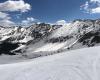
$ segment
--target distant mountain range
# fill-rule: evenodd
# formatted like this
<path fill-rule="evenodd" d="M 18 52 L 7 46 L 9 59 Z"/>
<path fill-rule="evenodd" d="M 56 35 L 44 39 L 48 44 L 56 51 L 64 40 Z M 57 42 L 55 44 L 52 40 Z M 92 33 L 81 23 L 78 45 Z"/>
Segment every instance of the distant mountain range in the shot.
<path fill-rule="evenodd" d="M 59 51 L 68 50 L 78 49 L 80 48 L 87 47 L 98 46 L 100 42 L 100 20 L 98 19 L 96 20 L 74 20 L 73 22 L 67 23 L 63 25 L 52 25 L 44 23 L 36 24 L 34 24 L 28 27 L 23 27 L 19 26 L 15 27 L 8 27 L 0 26 L 0 54 L 15 55 L 25 55 L 23 56 L 33 55 L 33 57 L 38 57 L 43 55 L 47 55 L 57 53 L 61 52 Z M 44 53 L 45 51 L 45 54 L 41 54 Z"/>

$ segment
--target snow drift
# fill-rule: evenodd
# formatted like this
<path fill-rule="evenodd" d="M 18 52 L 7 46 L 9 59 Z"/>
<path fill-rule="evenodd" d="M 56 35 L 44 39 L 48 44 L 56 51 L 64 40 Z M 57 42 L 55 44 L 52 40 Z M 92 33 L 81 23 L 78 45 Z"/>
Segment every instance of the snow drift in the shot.
<path fill-rule="evenodd" d="M 21 62 L 12 64 L 8 64 L 0 65 L 0 80 L 100 80 L 100 75 L 99 77 L 100 71 L 100 63 L 99 65 L 100 59 L 100 47 L 94 47 L 92 48 L 86 48 L 72 51 L 66 52 L 66 51 L 60 54 L 56 54 L 51 56 L 45 57 L 29 60 L 28 60 L 25 62 Z"/>

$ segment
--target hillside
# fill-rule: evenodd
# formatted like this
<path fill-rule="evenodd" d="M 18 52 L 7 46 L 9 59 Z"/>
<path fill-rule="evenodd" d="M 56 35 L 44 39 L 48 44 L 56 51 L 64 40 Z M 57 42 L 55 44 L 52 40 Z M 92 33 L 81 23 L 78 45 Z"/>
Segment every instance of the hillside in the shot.
<path fill-rule="evenodd" d="M 100 71 L 99 63 L 100 61 L 100 57 L 99 50 L 100 52 L 100 47 L 93 47 L 91 48 L 86 48 L 72 51 L 66 52 L 66 51 L 62 53 L 53 55 L 51 56 L 44 57 L 30 60 L 28 60 L 25 62 L 21 62 L 17 63 L 9 64 L 0 65 L 0 80 L 100 80 L 100 75 L 99 77 Z"/>
<path fill-rule="evenodd" d="M 64 51 L 68 51 L 78 49 L 90 47 L 97 46 L 99 46 L 100 40 L 100 20 L 98 19 L 94 20 L 88 19 L 86 20 L 75 20 L 69 23 L 68 23 L 61 25 L 53 25 L 44 23 L 34 24 L 30 26 L 26 27 L 18 26 L 14 26 L 8 27 L 0 26 L 0 59 L 0 63 L 9 63 L 22 61 L 27 59 L 31 59 L 43 56 L 46 56 L 56 54 Z"/>

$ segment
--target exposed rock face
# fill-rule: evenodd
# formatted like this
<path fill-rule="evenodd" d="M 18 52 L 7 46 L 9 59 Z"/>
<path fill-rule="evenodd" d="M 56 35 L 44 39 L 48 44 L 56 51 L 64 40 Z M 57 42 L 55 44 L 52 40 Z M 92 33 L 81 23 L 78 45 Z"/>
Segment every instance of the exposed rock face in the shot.
<path fill-rule="evenodd" d="M 65 47 L 69 49 L 69 48 L 74 49 L 72 48 L 76 48 L 76 45 L 81 48 L 83 46 L 91 47 L 92 46 L 98 45 L 99 42 L 100 44 L 100 21 L 99 19 L 95 20 L 91 20 L 87 19 L 89 20 L 76 20 L 72 22 L 65 25 L 52 25 L 43 23 L 39 24 L 35 24 L 31 26 L 27 27 L 20 27 L 22 26 L 16 27 L 2 27 L 1 25 L 0 30 L 0 54 L 17 54 L 14 52 L 23 53 L 24 51 L 28 51 L 26 50 L 31 47 L 28 46 L 32 45 L 35 46 L 35 44 L 40 42 L 42 39 L 44 45 L 47 44 L 63 43 L 66 42 L 66 46 Z M 42 47 L 42 44 L 39 45 Z M 81 46 L 79 45 L 77 44 L 81 44 Z M 10 48 L 7 48 L 8 47 Z"/>
<path fill-rule="evenodd" d="M 47 40 L 46 41 L 46 42 L 51 43 L 62 43 L 66 42 L 66 46 L 64 46 L 68 49 L 73 49 L 82 48 L 83 46 L 86 47 L 90 47 L 94 46 L 99 45 L 100 41 L 100 22 L 99 18 L 98 20 L 91 20 L 87 19 L 89 20 L 76 20 L 72 22 L 67 24 L 60 28 L 56 30 L 52 36 L 53 37 L 51 37 Z"/>
<path fill-rule="evenodd" d="M 27 27 L 20 27 L 22 26 L 14 27 L 0 27 L 0 44 L 1 42 L 0 47 L 0 54 L 4 53 L 5 54 L 11 54 L 11 51 L 23 45 L 27 46 L 28 45 L 32 43 L 34 45 L 33 43 L 37 42 L 50 34 L 51 34 L 55 27 L 54 27 L 49 24 L 42 23 L 40 24 L 35 24 L 31 26 Z"/>

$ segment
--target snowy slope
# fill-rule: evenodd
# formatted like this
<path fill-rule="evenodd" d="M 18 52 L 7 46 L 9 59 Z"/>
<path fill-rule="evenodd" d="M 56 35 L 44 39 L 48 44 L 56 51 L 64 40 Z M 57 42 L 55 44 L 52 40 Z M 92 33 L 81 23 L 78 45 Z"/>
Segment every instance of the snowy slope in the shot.
<path fill-rule="evenodd" d="M 2 59 L 4 58 L 5 60 L 2 62 L 2 60 L 0 62 L 1 63 L 10 63 L 15 62 L 13 61 L 19 60 L 19 61 L 25 58 L 26 60 L 26 58 L 30 59 L 31 58 L 35 58 L 50 55 L 59 53 L 65 50 L 68 51 L 68 50 L 72 50 L 84 48 L 88 47 L 99 46 L 100 44 L 100 20 L 98 19 L 96 20 L 76 20 L 69 23 L 67 23 L 61 26 L 62 25 L 52 25 L 43 23 L 37 24 L 33 24 L 32 26 L 26 27 L 20 27 L 22 26 L 14 27 L 0 27 L 0 55 L 1 53 L 0 59 Z M 13 55 L 13 56 L 8 57 L 10 56 L 8 55 Z M 2 57 L 2 54 L 6 54 L 4 55 Z M 9 58 L 11 57 L 11 59 Z M 14 59 L 15 57 L 15 60 Z"/>
<path fill-rule="evenodd" d="M 90 47 L 99 45 L 100 41 L 100 24 L 99 26 L 100 20 L 78 20 L 65 24 L 61 27 L 53 31 L 52 34 L 51 34 L 40 43 L 40 42 L 35 45 L 32 45 L 28 47 L 26 51 L 27 51 L 28 55 L 30 52 L 34 54 L 34 52 L 47 51 L 54 51 L 66 49 L 70 50 L 82 48 L 86 47 Z"/>
<path fill-rule="evenodd" d="M 60 54 L 58 54 L 46 57 L 34 59 L 35 60 L 29 60 L 25 62 L 23 62 L 11 64 L 0 65 L 0 80 L 100 80 L 100 75 L 99 77 L 100 71 L 100 47 L 93 47 L 91 48 L 86 48 L 78 50 L 67 52 L 66 51 Z"/>

